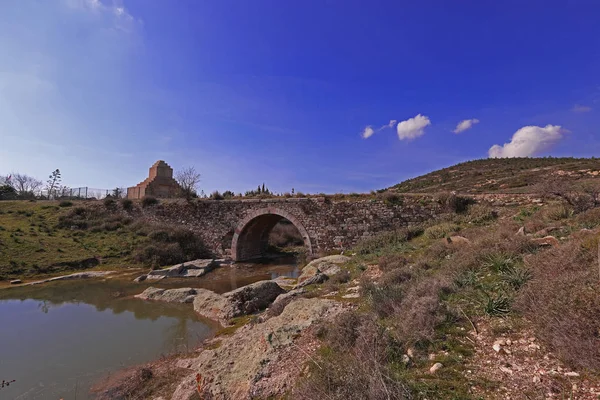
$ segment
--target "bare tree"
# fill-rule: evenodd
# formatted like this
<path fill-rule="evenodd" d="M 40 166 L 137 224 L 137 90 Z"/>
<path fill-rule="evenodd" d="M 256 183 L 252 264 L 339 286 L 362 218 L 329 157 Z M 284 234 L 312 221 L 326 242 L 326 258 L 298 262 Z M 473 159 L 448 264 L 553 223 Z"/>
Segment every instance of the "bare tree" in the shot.
<path fill-rule="evenodd" d="M 42 187 L 43 183 L 39 180 L 25 174 L 15 173 L 11 173 L 11 179 L 13 186 L 16 190 L 19 196 L 23 197 L 30 195 L 34 195 L 36 191 Z"/>
<path fill-rule="evenodd" d="M 179 171 L 175 174 L 175 178 L 181 187 L 182 195 L 188 200 L 195 196 L 198 184 L 199 184 L 201 175 L 196 171 L 194 167 L 188 167 Z"/>

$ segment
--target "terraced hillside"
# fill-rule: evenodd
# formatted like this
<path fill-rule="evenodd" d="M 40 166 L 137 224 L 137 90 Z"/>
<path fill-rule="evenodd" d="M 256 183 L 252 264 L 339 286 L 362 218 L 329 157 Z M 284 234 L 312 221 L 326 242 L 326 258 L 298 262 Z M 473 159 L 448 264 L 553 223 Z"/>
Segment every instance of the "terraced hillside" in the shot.
<path fill-rule="evenodd" d="M 456 191 L 462 193 L 532 193 L 539 192 L 545 184 L 551 180 L 559 180 L 567 182 L 575 188 L 590 182 L 600 181 L 600 159 L 594 158 L 589 159 L 565 158 L 505 158 L 501 159 L 486 159 L 469 161 L 436 171 L 400 183 L 389 189 L 402 193 L 431 193 L 443 191 Z"/>

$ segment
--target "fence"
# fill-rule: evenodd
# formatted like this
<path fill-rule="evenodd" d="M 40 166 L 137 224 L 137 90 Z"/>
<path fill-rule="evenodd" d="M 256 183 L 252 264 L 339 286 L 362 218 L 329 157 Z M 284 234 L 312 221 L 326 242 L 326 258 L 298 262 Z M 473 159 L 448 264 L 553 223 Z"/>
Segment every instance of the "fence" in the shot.
<path fill-rule="evenodd" d="M 103 199 L 107 197 L 122 198 L 127 197 L 127 192 L 125 188 L 106 189 L 102 189 L 86 187 L 70 188 L 66 187 L 54 190 L 49 193 L 48 190 L 42 190 L 39 195 L 40 197 L 52 199 Z"/>

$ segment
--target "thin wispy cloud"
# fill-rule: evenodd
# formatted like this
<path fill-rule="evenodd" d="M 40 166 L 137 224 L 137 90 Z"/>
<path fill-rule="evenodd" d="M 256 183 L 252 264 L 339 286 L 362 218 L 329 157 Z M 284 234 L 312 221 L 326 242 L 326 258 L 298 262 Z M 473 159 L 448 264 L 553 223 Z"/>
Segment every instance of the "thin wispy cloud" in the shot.
<path fill-rule="evenodd" d="M 420 114 L 414 117 L 404 121 L 399 122 L 396 127 L 398 136 L 400 140 L 410 140 L 415 139 L 421 136 L 425 133 L 424 129 L 432 123 L 429 118 Z"/>
<path fill-rule="evenodd" d="M 458 123 L 456 127 L 453 131 L 456 134 L 460 133 L 472 128 L 474 125 L 479 123 L 480 121 L 477 119 L 468 119 L 462 121 Z"/>
<path fill-rule="evenodd" d="M 397 121 L 398 120 L 390 120 L 390 122 L 389 123 L 382 126 L 376 130 L 371 126 L 368 126 L 364 128 L 361 134 L 362 138 L 366 139 L 372 136 L 372 135 L 385 129 L 392 128 L 396 125 Z"/>
<path fill-rule="evenodd" d="M 136 20 L 127 10 L 122 1 L 118 0 L 109 1 L 109 0 L 64 0 L 64 4 L 71 9 L 95 13 L 99 16 L 112 18 L 114 26 L 114 28 L 125 32 L 133 31 L 137 26 L 142 24 L 141 20 Z"/>
<path fill-rule="evenodd" d="M 490 148 L 488 153 L 490 158 L 501 158 L 528 157 L 536 155 L 550 148 L 556 143 L 561 140 L 568 131 L 557 125 L 548 125 L 544 127 L 534 126 L 526 126 L 521 128 L 514 133 L 510 141 L 501 146 L 496 144 Z"/>
<path fill-rule="evenodd" d="M 573 106 L 572 111 L 576 113 L 584 113 L 589 112 L 593 109 L 591 107 L 583 105 L 575 104 L 577 105 Z"/>

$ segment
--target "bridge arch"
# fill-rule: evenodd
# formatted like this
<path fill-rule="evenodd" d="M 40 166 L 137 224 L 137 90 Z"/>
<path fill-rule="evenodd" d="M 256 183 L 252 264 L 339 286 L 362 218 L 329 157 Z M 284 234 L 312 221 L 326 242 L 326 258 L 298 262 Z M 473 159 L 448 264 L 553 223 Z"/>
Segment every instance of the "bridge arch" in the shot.
<path fill-rule="evenodd" d="M 313 247 L 308 232 L 300 221 L 290 213 L 278 208 L 267 207 L 253 211 L 238 224 L 234 232 L 231 249 L 231 256 L 234 261 L 241 261 L 259 258 L 265 255 L 268 244 L 269 234 L 278 222 L 285 218 L 293 224 L 302 236 L 308 255 L 313 255 Z"/>

